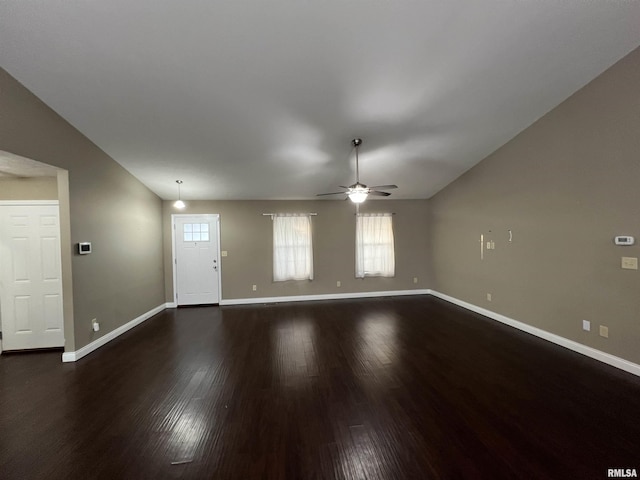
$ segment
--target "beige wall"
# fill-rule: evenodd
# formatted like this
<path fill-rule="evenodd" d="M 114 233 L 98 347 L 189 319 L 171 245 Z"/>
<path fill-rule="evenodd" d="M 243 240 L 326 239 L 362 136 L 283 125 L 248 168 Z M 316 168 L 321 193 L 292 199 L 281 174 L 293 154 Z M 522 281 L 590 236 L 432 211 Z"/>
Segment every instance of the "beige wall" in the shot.
<path fill-rule="evenodd" d="M 74 254 L 71 260 L 73 283 L 73 332 L 66 328 L 67 350 L 76 350 L 123 324 L 159 305 L 164 303 L 164 291 L 162 257 L 162 207 L 160 199 L 106 154 L 0 68 L 0 150 L 68 170 L 71 245 L 84 241 L 93 241 L 93 254 L 82 256 Z M 97 318 L 101 324 L 101 331 L 95 334 L 91 329 L 91 318 Z"/>
<path fill-rule="evenodd" d="M 621 256 L 640 257 L 640 245 L 620 247 L 613 244 L 614 235 L 633 235 L 640 241 L 640 49 L 632 53 L 435 196 L 430 201 L 431 250 L 436 290 L 592 347 L 640 364 L 640 273 L 636 270 L 621 270 Z M 485 252 L 485 260 L 480 260 L 479 236 L 495 241 L 496 249 Z M 609 339 L 598 336 L 599 324 L 609 326 Z M 582 318 L 592 322 L 592 332 L 581 331 Z M 513 230 L 513 243 L 508 242 L 508 229 Z M 493 301 L 487 302 L 486 293 L 492 293 Z"/>
<path fill-rule="evenodd" d="M 0 177 L 0 200 L 58 200 L 57 181 L 56 177 L 51 177 L 3 178 Z"/>
<path fill-rule="evenodd" d="M 173 266 L 171 260 L 171 213 L 220 213 L 221 235 L 221 250 L 228 250 L 228 256 L 221 258 L 222 270 L 222 298 L 226 299 L 400 290 L 429 288 L 427 211 L 425 200 L 405 201 L 384 200 L 367 202 L 361 212 L 394 212 L 394 231 L 396 258 L 396 277 L 355 279 L 355 210 L 352 202 L 338 201 L 190 201 L 185 210 L 178 212 L 172 206 L 172 202 L 165 201 L 163 206 L 164 234 L 165 281 L 166 301 L 173 301 Z M 311 212 L 319 213 L 312 219 L 314 258 L 314 281 L 272 282 L 272 221 L 261 213 L 276 213 Z M 259 286 L 257 292 L 252 291 L 252 284 Z M 413 277 L 418 277 L 419 283 L 413 284 Z M 342 284 L 341 288 L 336 286 L 338 279 Z"/>

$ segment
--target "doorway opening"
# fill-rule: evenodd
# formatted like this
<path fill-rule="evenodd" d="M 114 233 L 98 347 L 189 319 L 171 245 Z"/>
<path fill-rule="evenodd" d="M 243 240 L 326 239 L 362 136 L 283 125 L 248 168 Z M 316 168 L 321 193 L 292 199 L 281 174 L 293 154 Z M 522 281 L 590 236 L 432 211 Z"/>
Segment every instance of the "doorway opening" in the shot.
<path fill-rule="evenodd" d="M 41 349 L 64 346 L 66 350 L 74 350 L 73 299 L 71 269 L 71 247 L 68 174 L 65 170 L 0 150 L 0 256 L 2 280 L 0 287 L 0 330 L 3 338 L 0 342 L 0 351 Z"/>

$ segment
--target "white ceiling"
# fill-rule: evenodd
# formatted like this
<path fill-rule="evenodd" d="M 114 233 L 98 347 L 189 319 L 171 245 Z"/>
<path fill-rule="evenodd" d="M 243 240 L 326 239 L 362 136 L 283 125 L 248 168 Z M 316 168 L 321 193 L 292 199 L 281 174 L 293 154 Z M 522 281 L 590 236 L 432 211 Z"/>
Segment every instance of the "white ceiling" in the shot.
<path fill-rule="evenodd" d="M 361 180 L 368 185 L 395 183 L 400 187 L 391 198 L 428 198 L 640 44 L 640 2 L 599 0 L 397 0 L 269 0 L 210 1 L 204 0 L 1 0 L 0 5 L 0 65 L 164 199 L 176 198 L 176 179 L 183 179 L 183 199 L 301 199 L 354 182 L 354 168 L 350 140 L 357 135 L 365 139 L 360 154 Z"/>

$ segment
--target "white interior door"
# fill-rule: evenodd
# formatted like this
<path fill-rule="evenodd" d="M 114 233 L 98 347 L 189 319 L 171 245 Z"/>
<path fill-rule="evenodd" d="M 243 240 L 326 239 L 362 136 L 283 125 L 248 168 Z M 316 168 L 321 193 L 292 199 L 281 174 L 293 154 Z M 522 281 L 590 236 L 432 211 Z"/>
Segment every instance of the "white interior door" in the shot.
<path fill-rule="evenodd" d="M 62 288 L 59 212 L 57 205 L 14 205 L 0 207 L 0 312 L 3 340 L 3 350 L 17 350 L 56 347 L 64 346 Z"/>
<path fill-rule="evenodd" d="M 174 254 L 176 305 L 217 304 L 220 299 L 219 235 L 219 215 L 215 214 L 205 215 L 174 215 Z"/>

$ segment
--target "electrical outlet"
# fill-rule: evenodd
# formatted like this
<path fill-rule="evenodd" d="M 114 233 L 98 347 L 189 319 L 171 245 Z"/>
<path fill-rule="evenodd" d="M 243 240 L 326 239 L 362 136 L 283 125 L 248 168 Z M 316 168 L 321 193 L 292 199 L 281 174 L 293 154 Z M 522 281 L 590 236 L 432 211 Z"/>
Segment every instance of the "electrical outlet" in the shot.
<path fill-rule="evenodd" d="M 582 320 L 582 327 L 584 331 L 590 331 L 591 325 L 590 326 L 590 321 L 586 320 Z"/>
<path fill-rule="evenodd" d="M 413 279 L 413 283 L 416 284 L 418 283 L 418 277 L 414 277 Z"/>
<path fill-rule="evenodd" d="M 608 338 L 609 336 L 609 334 L 608 327 L 601 325 L 599 328 L 599 333 L 601 337 Z"/>
<path fill-rule="evenodd" d="M 341 281 L 338 280 L 336 283 L 337 288 L 338 287 L 341 287 Z"/>
<path fill-rule="evenodd" d="M 257 285 L 253 284 L 255 285 L 252 285 L 252 289 L 253 291 L 257 291 Z"/>
<path fill-rule="evenodd" d="M 95 317 L 91 322 L 92 324 L 92 329 L 94 332 L 98 332 L 100 328 L 99 323 Z"/>
<path fill-rule="evenodd" d="M 492 295 L 491 293 L 487 293 L 486 298 L 487 296 L 487 301 L 491 302 L 492 300 Z"/>

